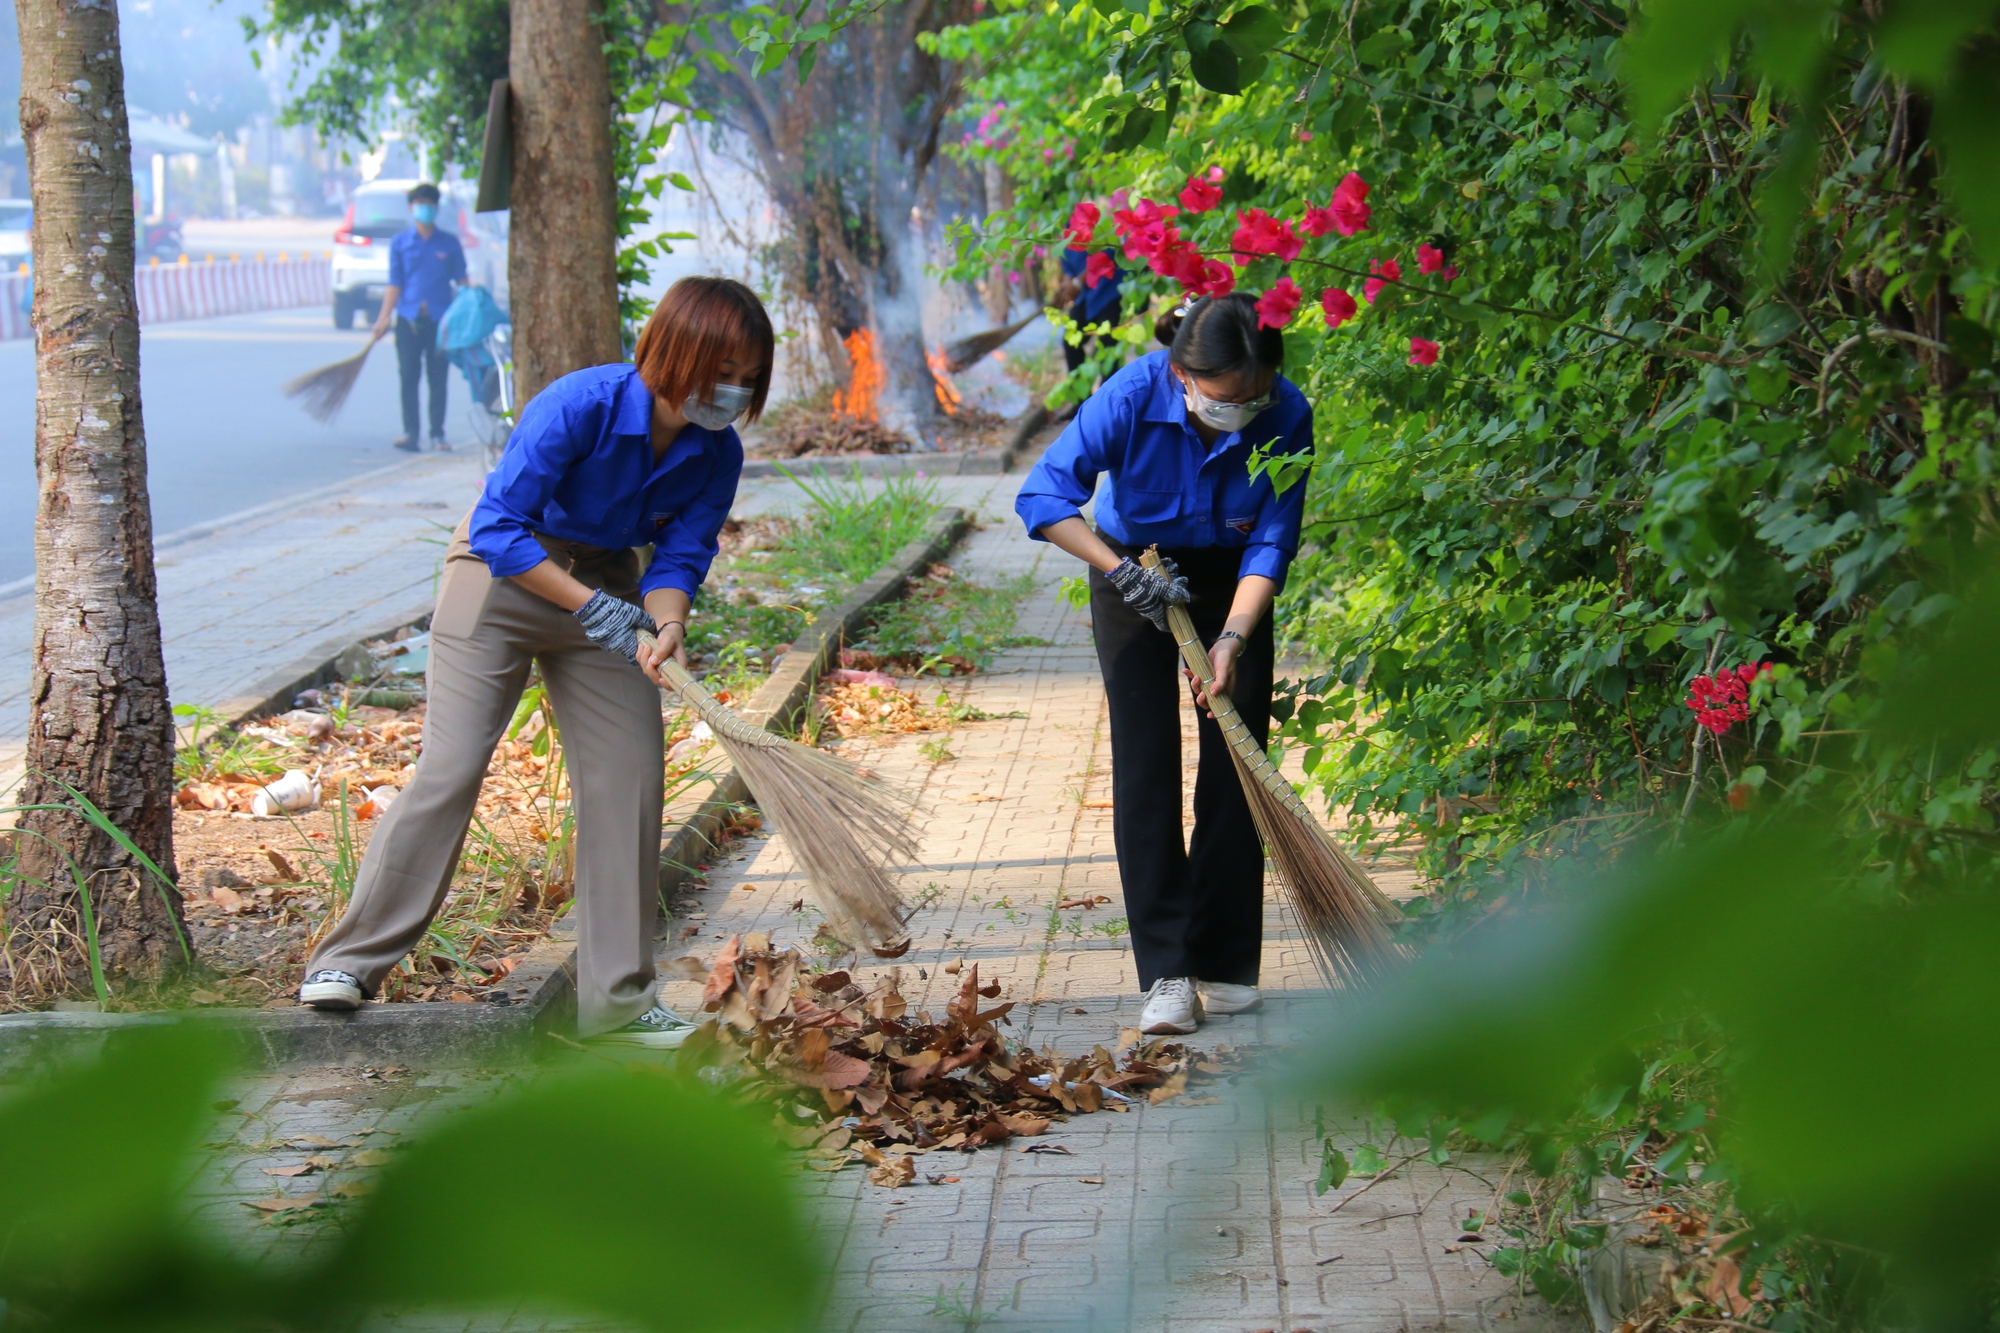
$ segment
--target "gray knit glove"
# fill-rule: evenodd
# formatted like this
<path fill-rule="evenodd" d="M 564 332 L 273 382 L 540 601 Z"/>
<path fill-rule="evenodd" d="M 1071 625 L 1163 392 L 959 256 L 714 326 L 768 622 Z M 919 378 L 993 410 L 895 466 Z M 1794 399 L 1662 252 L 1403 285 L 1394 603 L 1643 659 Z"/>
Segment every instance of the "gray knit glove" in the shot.
<path fill-rule="evenodd" d="M 656 629 L 653 620 L 643 609 L 598 590 L 586 604 L 574 613 L 590 640 L 605 650 L 637 662 L 638 632 L 641 628 L 650 632 Z"/>
<path fill-rule="evenodd" d="M 1124 600 L 1163 632 L 1168 630 L 1166 614 L 1168 606 L 1188 605 L 1191 595 L 1186 580 L 1180 577 L 1171 562 L 1163 562 L 1163 571 L 1150 571 L 1127 557 L 1105 577 L 1120 592 Z"/>

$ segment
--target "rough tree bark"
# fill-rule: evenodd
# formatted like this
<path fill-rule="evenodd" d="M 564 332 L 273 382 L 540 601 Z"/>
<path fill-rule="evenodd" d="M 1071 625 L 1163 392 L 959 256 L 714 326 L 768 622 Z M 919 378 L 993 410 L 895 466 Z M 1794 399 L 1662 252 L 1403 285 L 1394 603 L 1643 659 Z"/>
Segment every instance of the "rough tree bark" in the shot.
<path fill-rule="evenodd" d="M 133 196 L 117 10 L 113 0 L 16 0 L 23 71 L 20 110 L 29 163 L 35 291 L 31 318 L 37 345 L 36 461 L 40 496 L 36 535 L 36 604 L 24 805 L 65 802 L 65 784 L 89 798 L 159 867 L 172 873 L 173 736 L 158 616 L 140 386 Z M 78 983 L 86 965 L 84 908 L 91 910 L 106 971 L 144 977 L 186 959 L 178 891 L 148 874 L 122 846 L 73 814 L 43 810 L 22 816 L 21 881 L 8 907 L 16 992 Z M 72 865 L 90 884 L 87 904 L 76 889 Z"/>
<path fill-rule="evenodd" d="M 517 403 L 523 404 L 556 377 L 579 369 L 623 358 L 616 272 L 617 234 L 609 78 L 598 7 L 590 0 L 512 0 L 509 72 L 513 139 L 509 275 Z"/>

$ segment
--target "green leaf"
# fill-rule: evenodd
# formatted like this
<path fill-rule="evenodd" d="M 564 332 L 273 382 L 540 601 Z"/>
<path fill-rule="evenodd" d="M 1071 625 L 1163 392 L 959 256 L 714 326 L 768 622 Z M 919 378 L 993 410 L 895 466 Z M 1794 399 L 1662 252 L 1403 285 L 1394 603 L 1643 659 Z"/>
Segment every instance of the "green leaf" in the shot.
<path fill-rule="evenodd" d="M 685 174 L 676 171 L 667 173 L 667 179 L 675 188 L 692 193 L 697 191 L 697 187 Z"/>
<path fill-rule="evenodd" d="M 1387 1163 L 1379 1149 L 1373 1143 L 1363 1143 L 1357 1148 L 1352 1161 L 1352 1174 L 1366 1176 L 1376 1175 L 1386 1169 Z"/>
<path fill-rule="evenodd" d="M 1136 106 L 1126 117 L 1117 133 L 1111 137 L 1110 146 L 1114 151 L 1125 152 L 1137 147 L 1144 141 L 1154 124 L 1155 113 L 1150 107 Z"/>
<path fill-rule="evenodd" d="M 1345 1154 L 1333 1147 L 1329 1139 L 1323 1145 L 1321 1166 L 1314 1188 L 1315 1195 L 1323 1195 L 1331 1189 L 1338 1188 L 1350 1174 L 1350 1167 Z"/>
<path fill-rule="evenodd" d="M 800 49 L 797 60 L 798 76 L 801 86 L 808 80 L 815 66 L 819 48 L 817 44 L 807 44 Z"/>
<path fill-rule="evenodd" d="M 1260 55 L 1284 40 L 1288 34 L 1283 22 L 1273 10 L 1261 5 L 1252 5 L 1238 11 L 1221 28 L 1221 35 L 1238 56 L 1246 59 Z"/>
<path fill-rule="evenodd" d="M 1387 29 L 1373 35 L 1357 44 L 1354 51 L 1356 59 L 1364 65 L 1383 66 L 1395 63 L 1412 43 L 1411 35 L 1399 29 Z"/>
<path fill-rule="evenodd" d="M 1189 52 L 1191 74 L 1202 87 L 1223 94 L 1241 93 L 1237 55 L 1226 42 L 1219 39 L 1215 24 L 1196 20 L 1183 28 L 1183 38 Z"/>
<path fill-rule="evenodd" d="M 798 1328 L 815 1302 L 818 1258 L 807 1244 L 791 1179 L 766 1135 L 750 1114 L 693 1080 L 643 1068 L 565 1073 L 457 1113 L 398 1150 L 360 1216 L 323 1264 L 328 1300 L 348 1308 L 463 1309 L 531 1307 L 587 1312 L 639 1330 L 789 1330 Z M 533 1263 L 481 1226 L 438 1226 L 437 1206 L 503 1165 L 510 1191 L 551 1203 L 536 1219 Z"/>

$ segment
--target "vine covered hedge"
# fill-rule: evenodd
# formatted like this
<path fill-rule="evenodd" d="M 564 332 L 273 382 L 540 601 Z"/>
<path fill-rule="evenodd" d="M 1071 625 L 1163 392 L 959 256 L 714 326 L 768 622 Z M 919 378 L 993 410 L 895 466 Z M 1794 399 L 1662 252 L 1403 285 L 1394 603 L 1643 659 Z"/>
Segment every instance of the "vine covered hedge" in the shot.
<path fill-rule="evenodd" d="M 1796 1329 L 1893 1319 L 1983 1327 L 1996 1264 L 1988 1246 L 1941 1232 L 1999 1172 L 1984 974 L 1969 943 L 1993 936 L 1999 725 L 1976 662 L 2000 644 L 2000 599 L 1980 591 L 1994 519 L 1995 337 L 2000 331 L 2000 54 L 1992 3 L 1662 0 L 1647 9 L 1606 0 L 1296 0 L 1292 3 L 1002 0 L 993 16 L 935 39 L 986 64 L 957 153 L 998 160 L 1014 183 L 1015 208 L 959 232 L 959 276 L 1052 260 L 1065 244 L 1103 251 L 1127 275 L 1122 316 L 1059 400 L 1152 343 L 1152 315 L 1189 292 L 1247 289 L 1287 335 L 1287 371 L 1316 407 L 1316 456 L 1278 481 L 1308 487 L 1307 542 L 1277 613 L 1316 670 L 1280 699 L 1284 743 L 1363 836 L 1385 821 L 1421 833 L 1433 889 L 1408 924 L 1435 956 L 1389 1004 L 1327 1038 L 1343 1086 L 1391 1096 L 1402 1133 L 1510 1144 L 1545 1182 L 1510 1202 L 1501 1262 L 1553 1298 L 1568 1297 L 1604 1239 L 1602 1182 L 1624 1182 L 1703 1219 L 1701 1271 L 1648 1317 Z M 1944 1107 L 1964 1114 L 1949 1148 L 1905 1145 Z M 1325 1183 L 1350 1165 L 1329 1144 Z"/>

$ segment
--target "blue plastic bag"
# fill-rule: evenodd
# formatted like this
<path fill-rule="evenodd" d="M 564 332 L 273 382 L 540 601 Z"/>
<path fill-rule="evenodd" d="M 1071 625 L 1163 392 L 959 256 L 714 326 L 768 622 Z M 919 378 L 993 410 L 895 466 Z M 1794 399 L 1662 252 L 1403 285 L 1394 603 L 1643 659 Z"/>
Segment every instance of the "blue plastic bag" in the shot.
<path fill-rule="evenodd" d="M 460 289 L 438 325 L 437 346 L 448 353 L 479 347 L 498 325 L 508 323 L 508 318 L 484 287 L 468 286 Z"/>

